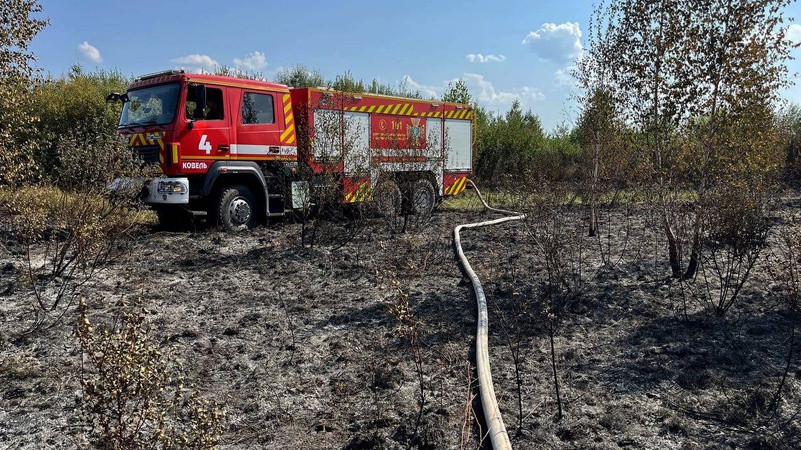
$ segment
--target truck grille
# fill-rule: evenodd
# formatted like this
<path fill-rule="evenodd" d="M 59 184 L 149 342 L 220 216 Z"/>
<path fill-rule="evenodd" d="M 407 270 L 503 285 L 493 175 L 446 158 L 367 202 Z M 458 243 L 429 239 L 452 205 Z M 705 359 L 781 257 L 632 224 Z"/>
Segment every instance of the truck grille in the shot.
<path fill-rule="evenodd" d="M 148 164 L 155 164 L 159 163 L 159 145 L 149 145 L 147 146 L 136 146 L 131 148 L 134 153 L 139 159 Z"/>

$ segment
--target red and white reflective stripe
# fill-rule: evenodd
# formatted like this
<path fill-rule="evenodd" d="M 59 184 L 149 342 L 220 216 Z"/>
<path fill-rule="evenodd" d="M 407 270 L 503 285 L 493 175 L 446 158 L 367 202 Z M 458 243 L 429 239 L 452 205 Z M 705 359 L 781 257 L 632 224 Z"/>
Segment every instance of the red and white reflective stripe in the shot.
<path fill-rule="evenodd" d="M 278 146 L 262 145 L 240 144 L 232 144 L 230 147 L 230 155 L 247 156 L 293 156 L 297 155 L 297 146 Z"/>

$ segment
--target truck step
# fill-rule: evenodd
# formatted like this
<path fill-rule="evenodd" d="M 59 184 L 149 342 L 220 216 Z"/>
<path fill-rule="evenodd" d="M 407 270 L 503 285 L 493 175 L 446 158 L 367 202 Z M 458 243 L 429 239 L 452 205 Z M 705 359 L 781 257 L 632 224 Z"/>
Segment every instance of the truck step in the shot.
<path fill-rule="evenodd" d="M 268 194 L 268 206 L 267 217 L 280 217 L 284 216 L 285 212 L 285 198 L 283 194 Z"/>

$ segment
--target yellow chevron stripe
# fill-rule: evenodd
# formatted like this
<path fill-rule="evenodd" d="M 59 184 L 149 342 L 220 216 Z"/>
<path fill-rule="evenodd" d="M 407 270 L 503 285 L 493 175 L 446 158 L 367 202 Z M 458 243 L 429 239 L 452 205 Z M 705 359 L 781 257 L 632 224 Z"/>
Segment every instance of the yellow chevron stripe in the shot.
<path fill-rule="evenodd" d="M 288 144 L 293 144 L 295 141 L 295 135 L 293 134 L 291 134 L 287 140 L 284 142 L 285 141 L 281 141 Z"/>
<path fill-rule="evenodd" d="M 280 140 L 283 141 L 292 133 L 295 127 L 294 128 L 294 124 L 290 124 L 286 129 L 281 135 Z"/>
<path fill-rule="evenodd" d="M 368 113 L 372 113 L 374 111 L 375 107 L 376 106 L 370 106 L 368 110 Z"/>
<path fill-rule="evenodd" d="M 350 202 L 354 202 L 358 200 L 359 194 L 362 189 L 363 184 L 361 184 L 355 188 L 349 195 L 350 198 L 347 200 Z"/>
<path fill-rule="evenodd" d="M 401 104 L 399 104 L 395 106 L 391 113 L 392 114 L 396 114 L 401 106 L 403 105 Z"/>
<path fill-rule="evenodd" d="M 289 104 L 290 96 L 290 94 L 284 94 L 282 97 L 282 99 L 283 103 L 288 104 Z"/>
<path fill-rule="evenodd" d="M 359 112 L 362 112 L 366 110 L 367 108 L 367 106 L 362 106 L 359 108 Z"/>
<path fill-rule="evenodd" d="M 291 105 L 290 103 L 286 103 L 284 106 L 284 114 L 286 115 L 290 113 L 291 109 Z"/>
<path fill-rule="evenodd" d="M 358 201 L 364 201 L 368 199 L 370 194 L 370 188 L 369 190 L 370 184 L 368 180 L 367 182 L 363 183 L 359 190 L 359 196 Z"/>
<path fill-rule="evenodd" d="M 171 145 L 172 149 L 172 159 L 173 163 L 177 162 L 178 160 L 178 146 L 177 144 L 173 144 Z"/>
<path fill-rule="evenodd" d="M 458 186 L 454 194 L 458 194 L 458 193 L 462 192 L 465 186 L 467 178 L 466 177 L 462 177 L 459 181 Z"/>
<path fill-rule="evenodd" d="M 386 105 L 380 105 L 376 111 L 376 113 L 379 113 L 380 114 L 383 110 L 385 106 Z"/>
<path fill-rule="evenodd" d="M 285 125 L 288 126 L 293 122 L 294 118 L 292 113 L 291 113 L 285 116 Z"/>

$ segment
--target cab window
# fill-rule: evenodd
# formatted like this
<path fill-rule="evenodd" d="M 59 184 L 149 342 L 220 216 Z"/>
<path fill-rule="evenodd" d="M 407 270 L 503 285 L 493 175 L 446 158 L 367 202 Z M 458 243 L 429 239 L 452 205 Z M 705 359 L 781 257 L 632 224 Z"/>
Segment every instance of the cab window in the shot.
<path fill-rule="evenodd" d="M 192 120 L 220 120 L 224 119 L 224 109 L 223 94 L 222 90 L 217 88 L 206 87 L 206 107 L 200 111 L 197 107 L 196 99 L 194 96 L 194 90 L 190 89 L 187 97 L 186 106 L 186 118 Z"/>
<path fill-rule="evenodd" d="M 269 94 L 252 93 L 248 92 L 243 95 L 242 110 L 242 124 L 271 124 L 275 123 L 274 105 L 273 96 Z"/>

